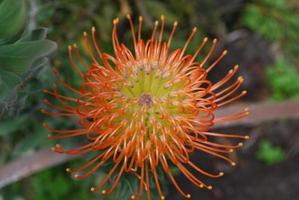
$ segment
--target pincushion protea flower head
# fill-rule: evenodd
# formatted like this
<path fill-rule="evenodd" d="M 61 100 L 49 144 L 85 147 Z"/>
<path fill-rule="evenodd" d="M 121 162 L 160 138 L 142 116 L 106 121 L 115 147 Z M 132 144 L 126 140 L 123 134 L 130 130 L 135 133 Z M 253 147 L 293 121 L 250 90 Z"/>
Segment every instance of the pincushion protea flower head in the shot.
<path fill-rule="evenodd" d="M 90 56 L 92 64 L 87 64 L 81 56 L 76 45 L 69 46 L 69 56 L 73 67 L 83 79 L 80 88 L 75 88 L 64 82 L 55 69 L 53 71 L 59 83 L 67 89 L 74 93 L 74 97 L 61 95 L 57 87 L 50 91 L 45 89 L 45 92 L 57 98 L 59 105 L 52 104 L 48 100 L 44 102 L 57 111 L 42 111 L 53 116 L 65 116 L 78 118 L 80 128 L 73 130 L 57 130 L 44 123 L 44 126 L 51 130 L 50 138 L 59 139 L 78 137 L 86 138 L 87 144 L 71 149 L 64 149 L 60 144 L 53 148 L 55 152 L 76 155 L 80 155 L 92 152 L 96 153 L 95 157 L 77 169 L 67 169 L 68 172 L 75 172 L 75 177 L 81 179 L 90 175 L 109 161 L 113 162 L 113 166 L 99 185 L 92 187 L 91 191 L 100 191 L 104 194 L 109 194 L 114 190 L 124 173 L 130 173 L 140 181 L 139 191 L 132 195 L 130 199 L 139 199 L 144 189 L 147 194 L 147 198 L 151 200 L 150 179 L 152 178 L 161 199 L 165 199 L 158 176 L 157 167 L 161 166 L 165 173 L 179 193 L 187 198 L 191 198 L 190 194 L 185 193 L 180 187 L 170 169 L 170 165 L 176 166 L 185 177 L 198 187 L 212 189 L 212 186 L 208 185 L 191 173 L 191 169 L 209 177 L 215 178 L 223 176 L 223 172 L 213 174 L 199 167 L 190 160 L 190 154 L 195 151 L 201 151 L 224 160 L 234 166 L 236 164 L 227 155 L 237 148 L 242 147 L 242 142 L 235 145 L 215 143 L 212 138 L 248 139 L 248 136 L 208 132 L 214 124 L 238 119 L 249 114 L 247 110 L 219 118 L 215 117 L 215 110 L 243 96 L 246 92 L 235 94 L 243 81 L 242 77 L 232 80 L 239 66 L 235 66 L 219 82 L 213 83 L 206 78 L 208 74 L 227 53 L 225 50 L 215 61 L 208 65 L 207 63 L 215 50 L 217 40 L 213 39 L 211 47 L 203 60 L 197 62 L 197 57 L 209 39 L 204 38 L 193 55 L 187 54 L 186 50 L 196 31 L 194 27 L 183 48 L 170 51 L 170 47 L 177 25 L 175 21 L 168 40 L 163 40 L 164 20 L 162 15 L 160 29 L 158 20 L 154 24 L 153 30 L 149 39 L 145 41 L 141 38 L 142 17 L 139 17 L 138 32 L 136 36 L 131 16 L 128 16 L 135 51 L 130 51 L 118 38 L 117 30 L 118 18 L 113 21 L 112 41 L 114 50 L 114 56 L 101 52 L 96 42 L 95 33 L 96 29 L 92 27 L 91 36 L 84 32 L 85 44 Z M 102 189 L 106 182 L 113 177 L 111 188 Z"/>

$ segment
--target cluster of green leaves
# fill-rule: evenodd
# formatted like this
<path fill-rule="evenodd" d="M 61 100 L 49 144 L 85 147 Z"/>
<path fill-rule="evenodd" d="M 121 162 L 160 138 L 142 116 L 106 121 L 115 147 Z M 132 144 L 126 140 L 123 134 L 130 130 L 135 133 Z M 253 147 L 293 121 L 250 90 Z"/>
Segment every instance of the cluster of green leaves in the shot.
<path fill-rule="evenodd" d="M 47 65 L 47 56 L 56 49 L 56 44 L 49 40 L 45 39 L 46 35 L 46 28 L 38 28 L 31 30 L 27 29 L 28 19 L 29 21 L 28 14 L 29 12 L 27 2 L 24 0 L 3 0 L 0 4 L 0 118 L 7 114 L 12 114 L 18 112 L 21 104 L 27 97 L 28 91 L 26 87 L 29 80 L 33 77 Z"/>
<path fill-rule="evenodd" d="M 287 61 L 283 59 L 280 59 L 275 63 L 267 68 L 267 74 L 268 82 L 270 85 L 272 89 L 272 95 L 273 99 L 278 100 L 282 100 L 288 98 L 299 98 L 299 83 L 298 79 L 299 77 L 299 73 L 295 67 Z"/>
<path fill-rule="evenodd" d="M 246 6 L 242 19 L 243 23 L 253 30 L 259 32 L 263 36 L 271 41 L 278 40 L 295 38 L 298 39 L 299 26 L 298 19 L 299 15 L 290 5 L 286 0 L 254 0 L 253 2 Z"/>
<path fill-rule="evenodd" d="M 257 154 L 257 158 L 261 161 L 269 165 L 275 164 L 284 161 L 286 158 L 286 153 L 282 148 L 274 146 L 270 141 L 266 140 L 262 140 L 260 143 L 259 148 Z"/>
<path fill-rule="evenodd" d="M 243 24 L 258 33 L 269 41 L 277 43 L 281 49 L 283 54 L 273 63 L 275 64 L 269 66 L 267 70 L 267 77 L 273 93 L 273 99 L 280 100 L 293 97 L 298 97 L 299 86 L 297 83 L 299 76 L 298 68 L 299 64 L 299 60 L 298 56 L 299 50 L 298 46 L 299 40 L 299 14 L 289 1 L 283 0 L 255 0 L 246 6 L 242 19 Z"/>

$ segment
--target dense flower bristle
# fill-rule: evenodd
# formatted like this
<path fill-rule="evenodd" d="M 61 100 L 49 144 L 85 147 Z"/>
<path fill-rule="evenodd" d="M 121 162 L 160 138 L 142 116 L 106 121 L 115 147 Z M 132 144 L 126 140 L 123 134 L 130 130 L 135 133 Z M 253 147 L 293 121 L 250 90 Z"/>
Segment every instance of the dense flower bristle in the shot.
<path fill-rule="evenodd" d="M 74 93 L 74 97 L 65 96 L 59 93 L 58 87 L 54 87 L 52 91 L 45 90 L 45 92 L 57 98 L 59 105 L 53 104 L 46 100 L 43 102 L 57 111 L 42 111 L 50 115 L 57 116 L 77 117 L 81 128 L 72 130 L 57 130 L 46 124 L 43 125 L 52 132 L 49 137 L 55 139 L 61 139 L 77 137 L 85 137 L 88 141 L 85 145 L 71 149 L 65 149 L 58 144 L 52 149 L 59 153 L 75 155 L 85 154 L 97 151 L 98 155 L 77 169 L 67 168 L 67 172 L 75 173 L 75 178 L 82 179 L 90 175 L 105 164 L 108 160 L 112 160 L 114 165 L 103 179 L 99 185 L 92 187 L 90 191 L 100 191 L 104 195 L 111 193 L 115 188 L 124 173 L 131 173 L 140 180 L 139 192 L 132 194 L 131 199 L 139 199 L 144 189 L 147 193 L 147 198 L 151 199 L 149 180 L 152 176 L 161 199 L 165 199 L 158 177 L 157 166 L 161 166 L 176 189 L 186 198 L 191 198 L 190 194 L 185 193 L 180 187 L 170 169 L 170 163 L 176 166 L 187 179 L 200 188 L 212 189 L 212 186 L 206 184 L 191 173 L 190 168 L 208 177 L 215 178 L 223 176 L 223 171 L 215 174 L 206 171 L 193 163 L 190 159 L 190 153 L 198 150 L 222 159 L 234 166 L 236 163 L 226 156 L 244 144 L 240 143 L 235 145 L 215 143 L 211 138 L 249 139 L 247 136 L 209 132 L 210 128 L 215 124 L 238 119 L 248 115 L 248 110 L 218 118 L 214 114 L 215 110 L 245 95 L 246 91 L 234 95 L 244 80 L 241 76 L 234 83 L 230 83 L 238 68 L 238 64 L 217 82 L 213 83 L 207 79 L 207 75 L 227 53 L 226 49 L 214 62 L 207 66 L 208 61 L 215 51 L 217 40 L 212 40 L 212 46 L 201 62 L 195 60 L 208 41 L 205 37 L 193 55 L 186 54 L 186 50 L 196 32 L 196 28 L 193 29 L 183 48 L 170 51 L 170 46 L 178 23 L 174 22 L 172 31 L 167 41 L 163 41 L 164 23 L 164 16 L 161 17 L 161 28 L 158 34 L 158 20 L 154 24 L 153 31 L 148 41 L 144 41 L 141 36 L 142 22 L 142 17 L 139 17 L 139 22 L 137 38 L 131 17 L 128 15 L 134 46 L 134 52 L 130 51 L 125 45 L 119 42 L 117 32 L 118 19 L 113 20 L 112 42 L 114 50 L 114 56 L 101 52 L 97 44 L 95 35 L 96 29 L 92 26 L 91 35 L 84 31 L 84 39 L 86 48 L 90 55 L 92 64 L 87 64 L 81 56 L 76 45 L 69 46 L 69 55 L 72 66 L 82 78 L 82 85 L 78 88 L 74 88 L 63 81 L 56 69 L 52 70 L 59 84 Z M 103 190 L 103 186 L 114 173 L 115 175 L 111 188 Z"/>

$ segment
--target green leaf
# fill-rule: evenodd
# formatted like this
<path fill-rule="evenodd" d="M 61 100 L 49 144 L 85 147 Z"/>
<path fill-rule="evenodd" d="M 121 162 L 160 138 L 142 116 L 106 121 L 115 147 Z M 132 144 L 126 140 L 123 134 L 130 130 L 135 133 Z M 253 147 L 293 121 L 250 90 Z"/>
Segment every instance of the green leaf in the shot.
<path fill-rule="evenodd" d="M 10 45 L 5 45 L 0 47 L 0 68 L 7 71 L 15 73 L 20 75 L 29 69 L 35 61 L 42 57 L 44 57 L 48 55 L 56 49 L 56 44 L 49 40 L 44 40 L 31 41 L 27 41 L 14 44 Z"/>
<path fill-rule="evenodd" d="M 31 41 L 45 39 L 47 34 L 47 30 L 48 29 L 40 27 L 42 28 L 39 28 L 35 29 L 28 33 L 24 34 L 24 35 L 21 39 L 16 42 L 17 43 L 23 42 L 26 41 Z"/>
<path fill-rule="evenodd" d="M 10 119 L 1 121 L 0 124 L 0 137 L 5 136 L 13 132 L 18 130 L 24 122 L 25 121 L 27 117 L 23 115 L 23 116 L 16 118 L 13 120 Z"/>
<path fill-rule="evenodd" d="M 270 165 L 281 162 L 282 161 L 286 159 L 286 154 L 284 150 L 279 147 L 276 147 L 272 145 L 269 141 L 265 140 L 262 140 L 260 144 L 259 149 L 257 153 L 257 158 L 262 161 L 269 165 Z"/>
<path fill-rule="evenodd" d="M 0 44 L 4 44 L 8 42 L 16 36 L 21 33 L 22 33 L 26 24 L 27 18 L 27 8 L 25 0 L 4 0 L 0 5 Z"/>
<path fill-rule="evenodd" d="M 6 97 L 9 93 L 11 93 L 14 87 L 21 81 L 20 77 L 16 75 L 13 73 L 5 71 L 0 69 L 0 100 L 1 100 Z"/>

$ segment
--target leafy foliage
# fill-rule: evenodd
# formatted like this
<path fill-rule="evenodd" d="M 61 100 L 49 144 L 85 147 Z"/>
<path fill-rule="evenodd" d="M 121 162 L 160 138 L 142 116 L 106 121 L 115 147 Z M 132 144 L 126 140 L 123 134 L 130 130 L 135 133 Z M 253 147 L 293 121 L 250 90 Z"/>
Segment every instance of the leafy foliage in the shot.
<path fill-rule="evenodd" d="M 54 42 L 45 39 L 46 33 L 46 28 L 40 28 L 33 30 L 26 30 L 26 26 L 28 19 L 28 7 L 25 0 L 3 0 L 0 5 L 0 82 L 0 118 L 6 114 L 13 114 L 20 110 L 20 107 L 27 97 L 27 95 L 24 87 L 31 78 L 37 75 L 40 70 L 47 65 L 47 60 L 45 57 L 55 50 L 56 46 Z M 21 90 L 22 95 L 19 94 Z"/>
<path fill-rule="evenodd" d="M 298 19 L 298 13 L 292 10 L 287 1 L 283 0 L 256 0 L 249 4 L 246 8 L 242 19 L 243 23 L 253 30 L 257 31 L 266 38 L 272 41 L 275 40 L 280 40 L 286 38 L 294 38 L 298 39 L 299 26 Z"/>
<path fill-rule="evenodd" d="M 257 153 L 257 158 L 267 164 L 270 165 L 278 163 L 286 159 L 286 154 L 284 150 L 279 147 L 275 147 L 272 143 L 266 140 L 262 140 L 260 144 L 259 149 Z"/>
<path fill-rule="evenodd" d="M 280 59 L 274 64 L 267 69 L 267 77 L 270 85 L 273 90 L 272 97 L 276 100 L 281 100 L 289 98 L 298 98 L 299 96 L 299 83 L 298 81 L 299 73 L 294 66 L 293 67 L 290 63 L 283 59 Z"/>

